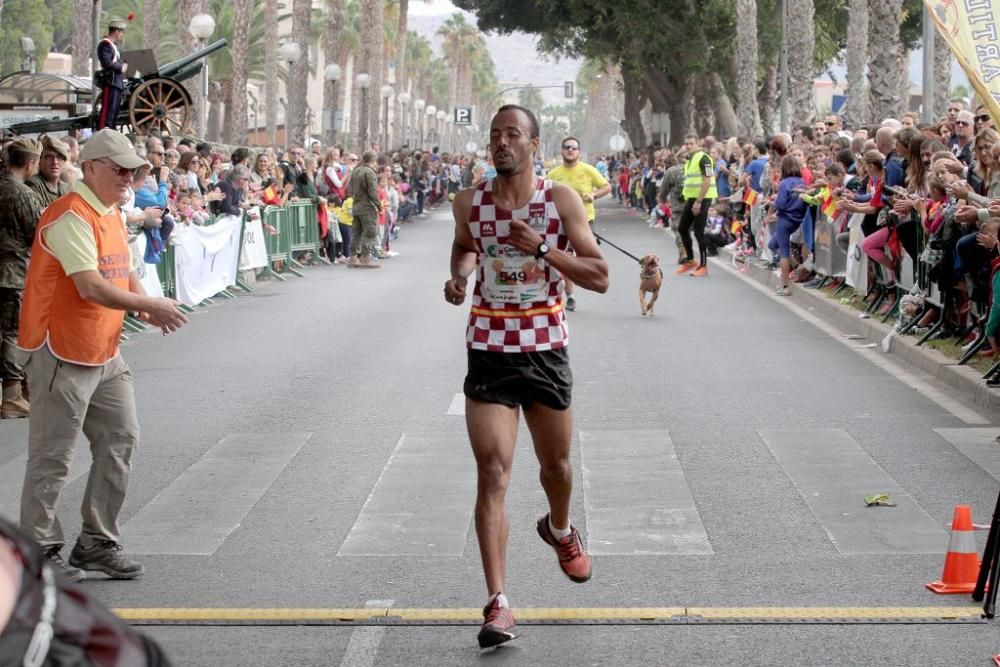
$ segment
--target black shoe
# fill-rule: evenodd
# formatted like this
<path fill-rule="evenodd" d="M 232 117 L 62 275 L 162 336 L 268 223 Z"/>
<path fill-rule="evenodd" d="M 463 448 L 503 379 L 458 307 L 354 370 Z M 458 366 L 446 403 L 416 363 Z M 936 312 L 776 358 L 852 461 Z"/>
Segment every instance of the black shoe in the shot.
<path fill-rule="evenodd" d="M 576 302 L 573 296 L 568 296 L 565 306 L 567 310 L 571 312 L 575 310 L 576 306 Z"/>
<path fill-rule="evenodd" d="M 70 581 L 76 583 L 86 580 L 87 576 L 84 571 L 67 563 L 60 554 L 63 545 L 54 545 L 44 549 L 43 554 L 48 561 Z"/>
<path fill-rule="evenodd" d="M 134 579 L 143 575 L 144 569 L 141 563 L 128 558 L 123 554 L 121 545 L 115 542 L 107 541 L 96 542 L 92 548 L 85 549 L 77 542 L 70 555 L 69 564 L 87 571 L 101 572 L 114 579 Z"/>

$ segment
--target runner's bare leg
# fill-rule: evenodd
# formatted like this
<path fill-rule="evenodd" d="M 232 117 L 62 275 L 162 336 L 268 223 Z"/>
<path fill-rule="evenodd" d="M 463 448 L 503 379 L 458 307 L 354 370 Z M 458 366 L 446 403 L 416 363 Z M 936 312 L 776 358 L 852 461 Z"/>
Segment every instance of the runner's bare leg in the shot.
<path fill-rule="evenodd" d="M 489 595 L 505 590 L 505 570 L 509 525 L 505 504 L 505 495 L 508 487 L 514 455 L 519 416 L 519 410 L 499 404 L 478 401 L 466 398 L 466 422 L 472 448 L 476 459 L 478 479 L 475 519 L 477 536 Z"/>
<path fill-rule="evenodd" d="M 552 525 L 559 529 L 569 528 L 569 512 L 572 489 L 572 467 L 570 461 L 570 453 L 572 434 L 572 409 L 557 410 L 536 402 L 524 410 L 525 420 L 531 433 L 536 455 L 540 465 L 540 481 L 549 501 Z"/>

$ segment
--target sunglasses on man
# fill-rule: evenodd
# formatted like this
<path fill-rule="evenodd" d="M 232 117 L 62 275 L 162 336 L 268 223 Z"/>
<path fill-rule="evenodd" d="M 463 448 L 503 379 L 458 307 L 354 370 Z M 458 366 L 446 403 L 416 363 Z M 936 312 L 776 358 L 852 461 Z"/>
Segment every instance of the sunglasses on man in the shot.
<path fill-rule="evenodd" d="M 579 150 L 579 146 L 575 145 L 562 145 L 562 149 L 565 150 L 577 151 Z"/>

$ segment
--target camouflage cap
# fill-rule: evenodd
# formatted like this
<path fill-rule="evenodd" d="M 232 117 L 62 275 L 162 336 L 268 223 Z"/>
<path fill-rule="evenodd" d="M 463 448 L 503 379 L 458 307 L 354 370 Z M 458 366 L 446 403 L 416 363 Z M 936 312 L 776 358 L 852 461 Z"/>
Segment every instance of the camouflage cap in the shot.
<path fill-rule="evenodd" d="M 61 156 L 64 160 L 68 160 L 70 157 L 70 149 L 68 145 L 57 138 L 46 135 L 41 142 L 42 150 L 50 150 Z"/>
<path fill-rule="evenodd" d="M 21 152 L 35 155 L 36 157 L 40 156 L 42 149 L 42 145 L 37 140 L 20 137 L 13 140 L 7 147 L 8 153 Z"/>
<path fill-rule="evenodd" d="M 110 20 L 108 24 L 109 30 L 125 30 L 127 27 L 127 21 L 119 18 L 115 18 Z"/>

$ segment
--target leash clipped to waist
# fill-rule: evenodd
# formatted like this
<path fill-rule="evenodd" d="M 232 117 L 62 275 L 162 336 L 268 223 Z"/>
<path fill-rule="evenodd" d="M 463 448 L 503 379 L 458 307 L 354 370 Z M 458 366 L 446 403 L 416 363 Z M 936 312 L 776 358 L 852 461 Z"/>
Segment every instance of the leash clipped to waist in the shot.
<path fill-rule="evenodd" d="M 640 258 L 618 246 L 604 237 L 594 232 L 594 236 L 600 241 L 609 245 L 622 253 L 638 262 L 641 262 Z"/>

